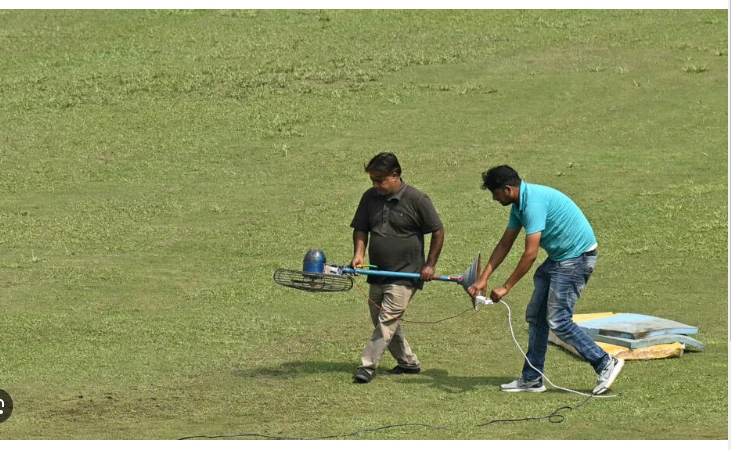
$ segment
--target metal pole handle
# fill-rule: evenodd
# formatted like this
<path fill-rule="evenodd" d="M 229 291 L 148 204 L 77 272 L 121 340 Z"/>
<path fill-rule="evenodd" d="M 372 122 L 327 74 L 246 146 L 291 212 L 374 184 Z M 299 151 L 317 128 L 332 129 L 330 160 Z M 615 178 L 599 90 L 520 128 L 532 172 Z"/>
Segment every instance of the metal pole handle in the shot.
<path fill-rule="evenodd" d="M 416 279 L 420 278 L 421 274 L 417 273 L 398 272 L 377 270 L 355 269 L 347 267 L 343 267 L 343 273 L 369 275 L 391 277 L 411 278 Z M 463 279 L 462 277 L 446 276 L 439 276 L 432 281 L 447 281 L 460 283 Z"/>

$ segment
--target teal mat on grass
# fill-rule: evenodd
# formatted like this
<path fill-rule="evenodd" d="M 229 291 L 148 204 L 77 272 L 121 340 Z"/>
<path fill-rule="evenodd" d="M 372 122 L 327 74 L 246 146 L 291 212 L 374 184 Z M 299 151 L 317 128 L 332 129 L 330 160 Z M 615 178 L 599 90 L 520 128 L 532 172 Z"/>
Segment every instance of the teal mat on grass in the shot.
<path fill-rule="evenodd" d="M 705 345 L 697 340 L 686 335 L 676 334 L 665 334 L 638 339 L 629 339 L 611 336 L 607 336 L 595 334 L 588 334 L 595 342 L 602 342 L 632 349 L 636 349 L 663 344 L 680 343 L 685 345 L 687 350 L 696 350 L 700 351 L 704 350 Z"/>
<path fill-rule="evenodd" d="M 612 316 L 584 321 L 576 323 L 589 334 L 593 335 L 608 336 L 627 339 L 639 339 L 668 334 L 684 335 L 698 333 L 698 328 L 671 320 L 646 315 L 625 313 Z"/>

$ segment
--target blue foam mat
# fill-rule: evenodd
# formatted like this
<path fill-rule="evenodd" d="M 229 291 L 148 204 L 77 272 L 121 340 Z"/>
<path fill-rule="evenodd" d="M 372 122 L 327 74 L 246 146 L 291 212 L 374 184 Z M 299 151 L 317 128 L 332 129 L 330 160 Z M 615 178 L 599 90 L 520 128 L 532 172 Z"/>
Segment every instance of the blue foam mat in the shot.
<path fill-rule="evenodd" d="M 689 336 L 678 334 L 665 334 L 638 339 L 631 339 L 595 334 L 588 334 L 595 342 L 602 342 L 632 349 L 648 347 L 661 344 L 680 343 L 685 344 L 687 348 L 703 351 L 705 347 L 704 344 Z"/>
<path fill-rule="evenodd" d="M 698 328 L 671 320 L 638 314 L 624 313 L 612 316 L 584 321 L 577 323 L 583 330 L 592 335 L 609 336 L 626 339 L 639 339 L 668 334 L 683 335 L 698 333 Z"/>

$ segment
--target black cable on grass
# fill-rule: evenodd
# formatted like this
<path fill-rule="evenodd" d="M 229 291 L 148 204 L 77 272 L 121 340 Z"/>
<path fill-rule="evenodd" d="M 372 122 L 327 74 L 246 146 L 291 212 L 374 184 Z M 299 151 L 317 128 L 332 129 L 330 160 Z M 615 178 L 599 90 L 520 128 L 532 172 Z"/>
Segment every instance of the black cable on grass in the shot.
<path fill-rule="evenodd" d="M 319 440 L 341 438 L 354 436 L 361 433 L 379 431 L 391 428 L 414 426 L 423 427 L 431 429 L 449 429 L 445 426 L 435 426 L 424 424 L 398 424 L 396 425 L 388 425 L 379 427 L 362 429 L 346 434 L 324 436 L 308 437 L 291 437 L 273 436 L 264 434 L 250 433 L 220 435 L 208 436 L 204 435 L 179 438 L 178 440 L 199 439 L 211 439 L 237 437 L 262 437 L 267 439 L 280 440 Z"/>
<path fill-rule="evenodd" d="M 569 406 L 563 406 L 558 408 L 550 414 L 545 416 L 535 417 L 531 417 L 516 419 L 498 419 L 476 425 L 481 427 L 489 425 L 494 423 L 509 422 L 519 422 L 523 421 L 536 420 L 547 419 L 551 423 L 560 423 L 564 421 L 565 417 L 557 412 L 565 410 L 570 410 L 578 408 L 595 396 L 593 395 L 588 396 L 581 402 L 573 407 Z"/>
<path fill-rule="evenodd" d="M 379 431 L 392 428 L 403 427 L 422 427 L 430 429 L 442 429 L 446 430 L 451 428 L 446 426 L 438 426 L 416 423 L 418 424 L 405 424 L 389 425 L 371 428 L 360 429 L 351 433 L 336 435 L 309 437 L 285 437 L 254 433 L 247 433 L 216 435 L 211 436 L 205 435 L 191 436 L 180 438 L 178 440 L 201 439 L 212 439 L 238 437 L 258 437 L 275 440 L 320 440 L 342 438 L 354 436 L 361 433 Z M 481 427 L 497 423 L 514 422 L 548 419 L 548 422 L 555 424 L 563 422 L 566 418 L 558 412 L 560 411 L 577 409 L 586 403 L 596 395 L 588 395 L 582 402 L 574 406 L 563 406 L 558 408 L 551 413 L 545 416 L 521 418 L 517 419 L 498 419 L 477 425 L 475 426 Z M 621 397 L 621 392 L 617 394 Z"/>

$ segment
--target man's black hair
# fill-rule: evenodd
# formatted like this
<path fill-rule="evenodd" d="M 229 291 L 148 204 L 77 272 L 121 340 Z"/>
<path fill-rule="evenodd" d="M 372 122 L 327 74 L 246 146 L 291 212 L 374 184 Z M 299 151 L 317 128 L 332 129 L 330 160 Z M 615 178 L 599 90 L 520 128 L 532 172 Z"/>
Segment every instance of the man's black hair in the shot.
<path fill-rule="evenodd" d="M 484 190 L 489 190 L 492 192 L 496 190 L 507 186 L 520 187 L 521 179 L 516 171 L 509 166 L 505 165 L 501 165 L 492 168 L 482 174 L 483 184 L 481 187 Z"/>
<path fill-rule="evenodd" d="M 395 173 L 401 176 L 401 168 L 397 158 L 393 153 L 380 153 L 373 157 L 365 167 L 365 172 L 373 172 L 390 175 L 390 174 Z"/>

